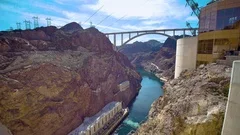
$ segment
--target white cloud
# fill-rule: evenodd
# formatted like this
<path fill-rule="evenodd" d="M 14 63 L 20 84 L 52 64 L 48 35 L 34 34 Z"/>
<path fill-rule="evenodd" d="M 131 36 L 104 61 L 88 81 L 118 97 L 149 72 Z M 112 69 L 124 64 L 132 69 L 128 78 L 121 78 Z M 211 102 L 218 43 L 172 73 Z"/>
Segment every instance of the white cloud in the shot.
<path fill-rule="evenodd" d="M 185 8 L 185 6 L 178 3 L 178 0 L 147 0 L 149 1 L 143 0 L 117 0 L 119 1 L 113 0 L 99 0 L 96 4 L 92 5 L 88 5 L 90 9 L 96 10 L 103 5 L 104 5 L 103 9 L 101 9 L 101 13 L 102 12 L 109 14 L 113 13 L 113 17 L 117 18 L 121 18 L 123 15 L 128 14 L 125 18 L 129 19 L 130 18 L 147 19 L 152 18 L 179 18 L 183 17 L 187 15 L 191 12 L 189 8 Z"/>
<path fill-rule="evenodd" d="M 147 21 L 142 21 L 142 24 L 147 25 L 153 25 L 160 24 L 165 21 L 161 20 L 145 20 Z"/>
<path fill-rule="evenodd" d="M 63 10 L 53 5 L 51 5 L 39 2 L 40 1 L 34 1 L 33 6 L 38 7 L 45 10 L 49 11 L 53 11 L 59 13 L 63 12 L 61 11 Z"/>
<path fill-rule="evenodd" d="M 129 31 L 134 30 L 134 31 L 143 30 L 149 30 L 160 29 L 164 29 L 171 28 L 168 26 L 169 27 L 163 26 L 154 26 L 150 25 L 152 26 L 146 25 L 140 25 L 142 26 L 138 25 L 123 25 L 122 28 Z"/>
<path fill-rule="evenodd" d="M 73 3 L 78 3 L 85 2 L 85 3 L 89 0 L 54 0 L 56 3 L 64 5 L 65 4 L 75 2 Z"/>
<path fill-rule="evenodd" d="M 82 22 L 87 19 L 85 18 L 88 18 L 90 16 L 87 14 L 74 12 L 64 11 L 62 11 L 62 14 L 68 19 L 73 20 L 78 22 Z"/>

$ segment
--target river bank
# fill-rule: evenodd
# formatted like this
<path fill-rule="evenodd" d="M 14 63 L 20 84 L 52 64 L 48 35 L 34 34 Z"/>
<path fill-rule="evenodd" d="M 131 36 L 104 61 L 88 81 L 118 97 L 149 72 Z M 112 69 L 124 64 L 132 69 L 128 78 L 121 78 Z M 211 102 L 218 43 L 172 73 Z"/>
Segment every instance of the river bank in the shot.
<path fill-rule="evenodd" d="M 210 64 L 206 66 L 201 66 L 195 70 L 187 71 L 183 72 L 179 78 L 170 80 L 166 82 L 163 88 L 165 94 L 154 102 L 149 113 L 148 120 L 140 126 L 135 134 L 139 135 L 154 134 L 152 135 L 164 134 L 168 135 L 172 134 L 183 135 L 218 135 L 221 131 L 227 98 L 227 95 L 229 87 L 231 69 L 227 66 L 214 64 Z"/>

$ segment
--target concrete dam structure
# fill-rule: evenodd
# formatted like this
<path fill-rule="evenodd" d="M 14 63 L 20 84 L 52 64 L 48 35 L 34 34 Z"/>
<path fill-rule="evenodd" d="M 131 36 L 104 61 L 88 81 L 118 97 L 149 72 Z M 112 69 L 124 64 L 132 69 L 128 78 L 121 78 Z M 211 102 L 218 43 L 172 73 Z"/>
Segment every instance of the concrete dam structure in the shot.
<path fill-rule="evenodd" d="M 125 109 L 122 108 L 122 103 L 120 102 L 112 102 L 108 104 L 107 104 L 102 110 L 93 116 L 91 117 L 85 118 L 83 123 L 78 127 L 67 135 L 93 135 L 104 134 L 108 134 L 112 128 L 113 125 L 115 125 L 116 121 L 119 121 L 124 117 L 117 117 L 118 116 L 122 116 L 126 115 L 126 113 Z M 109 127 L 105 126 L 108 125 Z M 120 119 L 118 118 L 122 118 Z M 121 114 L 123 115 L 120 115 Z"/>
<path fill-rule="evenodd" d="M 190 69 L 194 69 L 196 68 L 197 50 L 197 44 L 198 38 L 196 37 L 187 37 L 189 38 L 184 38 L 177 40 L 176 58 L 175 70 L 175 74 L 174 78 L 178 78 L 183 70 Z"/>

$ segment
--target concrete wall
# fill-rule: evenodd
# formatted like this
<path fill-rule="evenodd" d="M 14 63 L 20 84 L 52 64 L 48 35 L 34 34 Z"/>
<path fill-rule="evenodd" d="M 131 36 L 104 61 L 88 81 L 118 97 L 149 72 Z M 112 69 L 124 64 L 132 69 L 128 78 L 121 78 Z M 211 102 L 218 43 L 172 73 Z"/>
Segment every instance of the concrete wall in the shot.
<path fill-rule="evenodd" d="M 5 126 L 0 122 L 0 135 L 12 135 L 11 131 Z"/>
<path fill-rule="evenodd" d="M 175 78 L 179 77 L 180 74 L 183 70 L 188 69 L 194 69 L 196 68 L 197 50 L 197 44 L 198 40 L 197 37 L 187 37 L 189 38 L 185 38 L 179 39 L 177 41 L 176 60 L 175 67 Z"/>
<path fill-rule="evenodd" d="M 122 110 L 122 103 L 120 102 L 116 102 L 114 105 L 105 112 L 100 115 L 92 120 L 91 123 L 87 123 L 84 128 L 86 129 L 78 129 L 78 128 L 73 131 L 70 133 L 68 134 L 71 135 L 77 135 L 75 134 L 82 135 L 92 135 L 99 131 L 99 129 L 103 128 L 105 124 L 107 124 L 118 112 Z"/>
<path fill-rule="evenodd" d="M 120 90 L 120 91 L 124 91 L 129 88 L 130 84 L 130 82 L 129 81 L 125 81 L 120 84 L 118 86 Z"/>
<path fill-rule="evenodd" d="M 240 61 L 234 61 L 233 66 L 233 68 L 231 78 L 230 88 L 229 92 L 228 99 L 225 116 L 222 132 L 222 135 L 239 135 L 240 133 Z"/>

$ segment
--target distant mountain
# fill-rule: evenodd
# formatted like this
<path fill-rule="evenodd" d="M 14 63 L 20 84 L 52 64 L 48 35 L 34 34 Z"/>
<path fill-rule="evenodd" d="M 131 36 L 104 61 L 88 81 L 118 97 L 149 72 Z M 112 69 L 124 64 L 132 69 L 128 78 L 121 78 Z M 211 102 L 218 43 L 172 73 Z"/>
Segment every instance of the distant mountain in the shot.
<path fill-rule="evenodd" d="M 154 52 L 159 51 L 163 44 L 163 43 L 160 42 L 156 40 L 150 40 L 146 42 L 139 42 L 137 41 L 132 44 L 128 44 L 118 47 L 118 48 L 120 51 L 121 52 L 125 54 L 129 54 L 143 52 Z"/>

